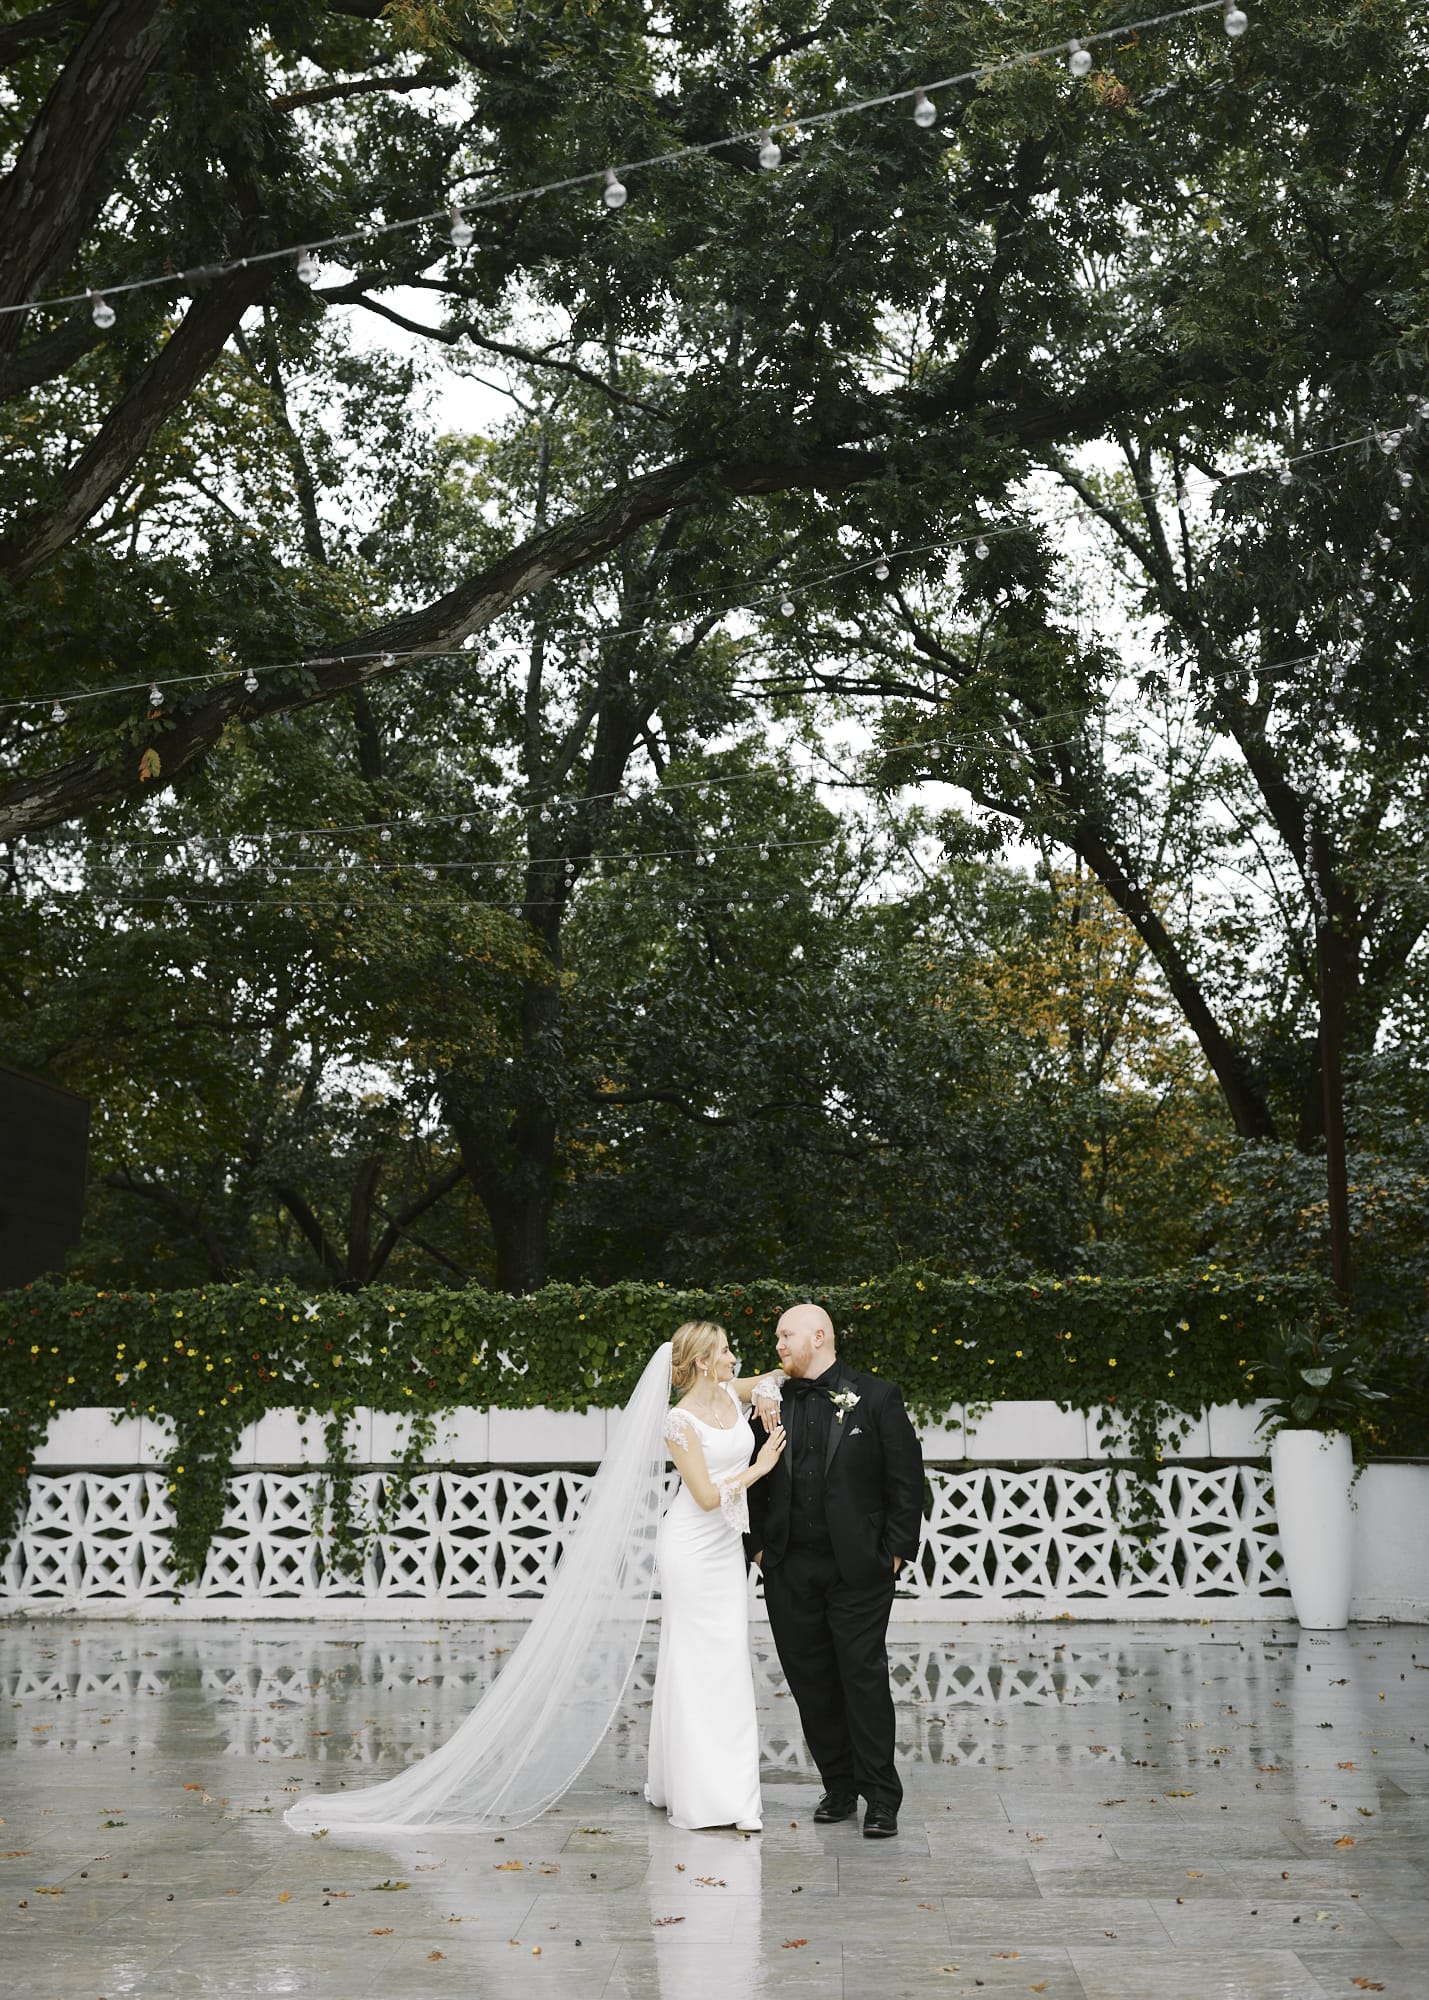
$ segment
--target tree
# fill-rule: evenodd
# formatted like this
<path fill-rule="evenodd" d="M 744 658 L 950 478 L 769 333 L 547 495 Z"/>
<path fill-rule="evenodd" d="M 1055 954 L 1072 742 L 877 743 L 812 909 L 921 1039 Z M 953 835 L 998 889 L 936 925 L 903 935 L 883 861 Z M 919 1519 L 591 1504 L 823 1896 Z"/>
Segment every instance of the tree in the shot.
<path fill-rule="evenodd" d="M 861 114 L 787 141 L 787 172 L 761 173 L 751 147 L 723 137 L 768 121 L 780 104 L 847 102 L 1004 52 L 979 8 L 887 21 L 792 5 L 771 22 L 718 6 L 658 17 L 629 0 L 584 17 L 554 3 L 494 17 L 488 8 L 291 4 L 160 8 L 155 0 L 111 0 L 87 26 L 59 7 L 10 23 L 17 142 L 0 203 L 8 254 L 0 305 L 182 264 L 197 272 L 256 246 L 353 234 L 352 264 L 308 294 L 282 259 L 125 295 L 121 329 L 103 343 L 83 308 L 8 318 L 10 408 L 79 390 L 86 418 L 70 449 L 15 468 L 0 553 L 22 658 L 33 654 L 33 617 L 114 528 L 155 447 L 261 304 L 289 337 L 338 306 L 405 322 L 393 288 L 431 292 L 447 311 L 435 339 L 517 353 L 552 373 L 611 379 L 588 358 L 633 335 L 679 359 L 657 415 L 660 448 L 630 479 L 458 573 L 439 593 L 326 634 L 320 651 L 299 619 L 262 651 L 211 635 L 208 679 L 139 724 L 127 702 L 93 702 L 62 739 L 31 713 L 12 737 L 0 832 L 10 839 L 122 801 L 197 769 L 230 727 L 349 695 L 471 636 L 508 609 L 692 503 L 727 511 L 739 496 L 833 498 L 872 540 L 937 538 L 978 503 L 996 503 L 1030 462 L 1139 418 L 1256 429 L 1267 391 L 1324 349 L 1294 292 L 1245 335 L 1246 273 L 1265 240 L 1287 266 L 1322 265 L 1316 219 L 1282 202 L 1276 177 L 1242 171 L 1296 109 L 1304 158 L 1321 171 L 1390 130 L 1412 140 L 1418 82 L 1408 17 L 1388 3 L 1350 33 L 1309 8 L 1258 46 L 1232 49 L 1214 23 L 1122 49 L 1087 87 L 1071 87 L 1059 65 L 1028 65 L 944 95 L 932 133 L 892 113 Z M 713 148 L 643 177 L 618 215 L 588 197 L 478 201 L 689 144 Z M 368 234 L 369 220 L 438 209 L 467 202 L 474 241 L 454 254 L 423 228 Z M 929 337 L 911 374 L 887 373 L 886 328 L 912 310 L 926 313 Z M 1212 181 L 1226 221 L 1219 242 L 1186 222 L 1188 182 Z M 1034 8 L 1016 37 L 1056 41 L 1060 26 Z M 1314 82 L 1333 42 L 1337 83 L 1332 103 Z M 48 699 L 55 684 L 26 673 L 19 691 Z M 235 667 L 266 669 L 251 692 Z"/>

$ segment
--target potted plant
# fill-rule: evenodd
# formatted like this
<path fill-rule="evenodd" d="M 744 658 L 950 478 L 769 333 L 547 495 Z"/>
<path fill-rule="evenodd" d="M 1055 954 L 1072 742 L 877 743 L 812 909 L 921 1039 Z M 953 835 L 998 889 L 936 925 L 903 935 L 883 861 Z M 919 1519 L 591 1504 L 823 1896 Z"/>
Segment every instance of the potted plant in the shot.
<path fill-rule="evenodd" d="M 1281 1324 L 1274 1352 L 1248 1369 L 1247 1379 L 1268 1403 L 1258 1425 L 1270 1438 L 1272 1480 L 1281 1547 L 1296 1617 L 1303 1629 L 1342 1629 L 1348 1623 L 1351 1594 L 1352 1513 L 1350 1495 L 1357 1463 L 1362 1465 L 1372 1409 L 1387 1397 L 1365 1377 L 1365 1355 L 1333 1327 L 1310 1328 Z"/>

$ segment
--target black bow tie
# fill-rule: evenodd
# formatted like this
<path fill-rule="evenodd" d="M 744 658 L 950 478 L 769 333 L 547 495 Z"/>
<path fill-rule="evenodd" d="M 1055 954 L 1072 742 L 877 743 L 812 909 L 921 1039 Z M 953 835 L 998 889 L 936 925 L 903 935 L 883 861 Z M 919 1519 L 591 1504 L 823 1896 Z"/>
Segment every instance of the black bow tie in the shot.
<path fill-rule="evenodd" d="M 788 1377 L 784 1385 L 787 1390 L 791 1390 L 797 1395 L 823 1394 L 832 1398 L 833 1390 L 828 1380 L 823 1377 L 812 1379 Z"/>

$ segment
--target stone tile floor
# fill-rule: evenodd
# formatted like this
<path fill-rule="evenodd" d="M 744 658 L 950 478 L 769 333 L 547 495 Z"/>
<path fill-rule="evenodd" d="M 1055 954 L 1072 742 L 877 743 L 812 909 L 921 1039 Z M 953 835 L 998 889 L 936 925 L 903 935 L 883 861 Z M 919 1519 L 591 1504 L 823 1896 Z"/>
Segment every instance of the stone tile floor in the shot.
<path fill-rule="evenodd" d="M 11 1726 L 0 1735 L 0 1989 L 7 2000 L 303 1995 L 318 2000 L 540 2000 L 736 2000 L 736 1996 L 1022 1996 L 1075 2000 L 1302 2000 L 1380 1992 L 1399 2000 L 1429 1999 L 1429 1628 L 1369 1627 L 1318 1635 L 1260 1625 L 929 1624 L 895 1629 L 891 1644 L 907 1795 L 899 1840 L 865 1844 L 856 1824 L 817 1829 L 809 1816 L 818 1790 L 774 1669 L 764 1671 L 765 1833 L 676 1833 L 639 1798 L 652 1649 L 613 1736 L 559 1811 L 506 1839 L 429 1835 L 396 1844 L 291 1835 L 278 1815 L 299 1790 L 390 1773 L 461 1718 L 521 1631 L 516 1625 L 124 1623 L 62 1619 L 0 1625 L 0 1670 Z"/>

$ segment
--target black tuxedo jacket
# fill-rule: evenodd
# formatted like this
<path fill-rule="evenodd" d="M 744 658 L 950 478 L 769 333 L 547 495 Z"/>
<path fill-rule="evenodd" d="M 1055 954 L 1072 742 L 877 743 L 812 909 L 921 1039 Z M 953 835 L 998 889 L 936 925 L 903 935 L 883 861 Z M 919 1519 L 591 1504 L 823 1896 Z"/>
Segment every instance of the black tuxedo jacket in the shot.
<path fill-rule="evenodd" d="M 864 1586 L 889 1580 L 895 1556 L 911 1561 L 919 1549 L 924 1493 L 922 1450 L 897 1386 L 874 1376 L 845 1369 L 843 1373 L 859 1402 L 830 1424 L 824 1479 L 825 1515 L 837 1567 L 844 1583 Z M 788 1545 L 792 1489 L 791 1468 L 786 1454 L 769 1475 L 748 1489 L 750 1529 L 746 1545 L 751 1556 L 762 1551 L 765 1570 L 782 1562 Z M 753 1421 L 756 1456 L 767 1435 L 756 1417 Z"/>

